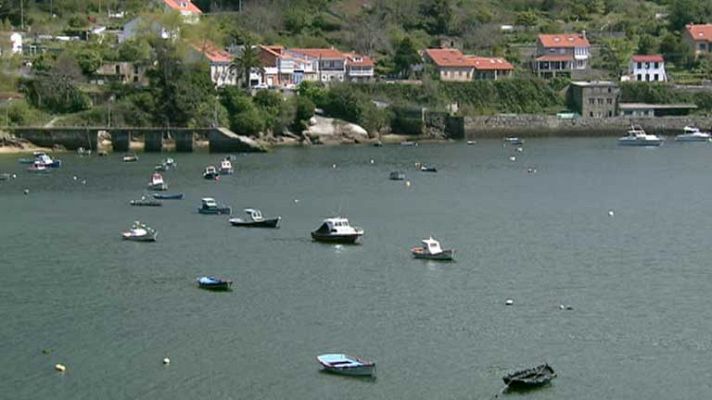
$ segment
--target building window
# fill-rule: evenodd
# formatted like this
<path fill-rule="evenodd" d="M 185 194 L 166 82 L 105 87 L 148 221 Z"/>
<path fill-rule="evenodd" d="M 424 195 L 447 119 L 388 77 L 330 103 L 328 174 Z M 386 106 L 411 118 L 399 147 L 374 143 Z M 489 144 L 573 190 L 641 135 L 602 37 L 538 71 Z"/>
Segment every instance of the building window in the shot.
<path fill-rule="evenodd" d="M 638 62 L 637 64 L 637 68 L 640 69 L 642 69 L 642 62 Z"/>
<path fill-rule="evenodd" d="M 594 115 L 593 111 L 592 113 L 591 111 L 589 114 L 590 117 L 593 117 Z"/>
<path fill-rule="evenodd" d="M 654 63 L 654 68 L 657 69 L 659 68 L 659 63 L 657 62 Z"/>
<path fill-rule="evenodd" d="M 593 98 L 589 98 L 588 101 L 590 105 L 596 104 L 595 103 L 595 99 Z"/>
<path fill-rule="evenodd" d="M 612 98 L 607 98 L 606 101 L 607 104 L 610 105 L 613 103 Z"/>
<path fill-rule="evenodd" d="M 659 74 L 654 74 L 654 81 L 658 81 L 659 79 Z"/>
<path fill-rule="evenodd" d="M 645 75 L 645 80 L 648 81 L 650 81 L 650 75 L 648 74 Z"/>
<path fill-rule="evenodd" d="M 603 98 L 598 98 L 598 103 L 599 105 L 603 105 L 604 101 L 603 102 Z"/>

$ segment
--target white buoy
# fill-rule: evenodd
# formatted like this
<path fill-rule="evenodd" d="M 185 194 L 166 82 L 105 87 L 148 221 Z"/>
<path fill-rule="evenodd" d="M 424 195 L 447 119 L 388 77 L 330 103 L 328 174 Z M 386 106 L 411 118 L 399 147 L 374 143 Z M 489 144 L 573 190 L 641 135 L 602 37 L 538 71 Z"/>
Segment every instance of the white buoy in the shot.
<path fill-rule="evenodd" d="M 12 175 L 12 179 L 16 179 L 17 177 L 17 175 L 13 173 Z"/>
<path fill-rule="evenodd" d="M 511 161 L 516 161 L 516 157 L 514 156 L 510 156 L 509 159 Z"/>
<path fill-rule="evenodd" d="M 76 180 L 78 179 L 77 176 L 73 176 L 73 180 L 77 181 Z"/>
<path fill-rule="evenodd" d="M 294 203 L 299 203 L 299 199 L 294 199 Z"/>
<path fill-rule="evenodd" d="M 336 164 L 332 164 L 332 168 L 335 169 L 336 168 Z"/>
<path fill-rule="evenodd" d="M 562 304 L 560 304 L 559 308 L 562 310 L 566 309 L 564 308 L 566 307 Z"/>
<path fill-rule="evenodd" d="M 410 187 L 411 186 L 411 182 L 409 181 L 405 181 L 405 183 L 406 187 Z"/>
<path fill-rule="evenodd" d="M 23 192 L 26 196 L 27 195 L 29 194 L 29 189 L 24 189 Z"/>
<path fill-rule="evenodd" d="M 163 364 L 165 365 L 169 365 L 170 363 L 170 359 L 167 357 L 163 359 Z"/>
<path fill-rule="evenodd" d="M 376 162 L 372 159 L 370 159 L 370 164 L 374 164 Z"/>
<path fill-rule="evenodd" d="M 508 299 L 505 301 L 505 305 L 513 305 L 514 301 L 512 299 Z"/>
<path fill-rule="evenodd" d="M 86 184 L 86 180 L 82 180 L 81 183 L 85 185 Z"/>
<path fill-rule="evenodd" d="M 614 216 L 614 212 L 613 210 L 609 210 L 608 213 L 609 216 L 612 217 Z"/>
<path fill-rule="evenodd" d="M 523 152 L 523 148 L 521 147 L 517 147 L 516 150 L 518 152 Z"/>
<path fill-rule="evenodd" d="M 55 370 L 62 373 L 66 371 L 66 366 L 58 363 L 54 366 Z"/>

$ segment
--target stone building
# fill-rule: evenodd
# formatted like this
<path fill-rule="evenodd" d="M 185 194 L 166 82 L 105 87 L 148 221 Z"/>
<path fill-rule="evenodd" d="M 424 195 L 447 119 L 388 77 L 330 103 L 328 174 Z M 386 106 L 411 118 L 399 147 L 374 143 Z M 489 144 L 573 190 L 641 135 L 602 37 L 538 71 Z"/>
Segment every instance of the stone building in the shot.
<path fill-rule="evenodd" d="M 602 118 L 613 117 L 618 115 L 617 109 L 619 96 L 619 88 L 614 82 L 606 81 L 593 81 L 589 82 L 579 81 L 570 83 L 568 96 L 569 106 L 583 117 L 598 118 Z"/>

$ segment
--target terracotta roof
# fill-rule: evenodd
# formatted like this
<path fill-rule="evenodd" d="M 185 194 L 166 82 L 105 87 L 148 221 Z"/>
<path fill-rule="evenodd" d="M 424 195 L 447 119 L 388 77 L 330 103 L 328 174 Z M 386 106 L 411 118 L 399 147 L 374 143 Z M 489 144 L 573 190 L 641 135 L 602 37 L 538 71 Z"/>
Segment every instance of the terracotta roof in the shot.
<path fill-rule="evenodd" d="M 590 47 L 590 43 L 583 35 L 579 34 L 539 34 L 538 39 L 544 47 L 564 48 L 577 47 Z"/>
<path fill-rule="evenodd" d="M 473 67 L 474 65 L 473 61 L 462 53 L 462 52 L 456 49 L 426 49 L 425 52 L 430 59 L 439 67 Z"/>
<path fill-rule="evenodd" d="M 219 48 L 218 46 L 211 42 L 206 42 L 204 43 L 196 43 L 190 44 L 194 49 L 205 56 L 209 61 L 214 62 L 221 63 L 219 62 L 227 63 L 231 62 L 233 59 L 232 55 L 223 49 Z"/>
<path fill-rule="evenodd" d="M 501 58 L 491 57 L 487 57 L 467 56 L 473 63 L 474 68 L 478 70 L 513 70 L 514 68 L 512 64 Z"/>
<path fill-rule="evenodd" d="M 259 48 L 268 53 L 278 58 L 281 54 L 282 49 L 283 51 L 283 47 L 279 46 L 271 46 L 259 45 Z"/>
<path fill-rule="evenodd" d="M 632 61 L 635 62 L 664 62 L 664 59 L 662 55 L 633 55 L 632 57 Z"/>
<path fill-rule="evenodd" d="M 333 48 L 296 48 L 292 49 L 289 49 L 290 51 L 311 57 L 315 58 L 334 59 L 343 59 L 344 55 L 340 51 Z"/>
<path fill-rule="evenodd" d="M 194 4 L 189 0 L 163 0 L 166 6 L 167 6 L 174 10 L 182 12 L 184 11 L 193 13 L 198 14 L 202 14 L 202 11 Z"/>
<path fill-rule="evenodd" d="M 701 40 L 712 41 L 712 24 L 690 24 L 686 26 L 687 31 L 694 40 Z"/>
<path fill-rule="evenodd" d="M 536 61 L 545 61 L 549 62 L 562 61 L 572 61 L 574 56 L 570 55 L 544 55 L 537 58 L 536 57 Z"/>
<path fill-rule="evenodd" d="M 344 55 L 348 60 L 348 65 L 365 66 L 374 66 L 374 62 L 370 57 L 361 55 L 353 52 L 349 53 L 344 53 Z"/>

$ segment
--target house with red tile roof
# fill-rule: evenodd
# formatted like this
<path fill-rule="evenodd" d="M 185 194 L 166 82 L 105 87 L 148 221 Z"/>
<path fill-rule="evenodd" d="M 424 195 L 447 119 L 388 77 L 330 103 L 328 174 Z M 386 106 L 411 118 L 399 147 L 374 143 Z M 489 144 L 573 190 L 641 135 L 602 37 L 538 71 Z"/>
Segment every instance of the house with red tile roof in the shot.
<path fill-rule="evenodd" d="M 216 87 L 229 86 L 233 86 L 237 84 L 237 71 L 232 70 L 230 66 L 233 60 L 233 56 L 228 52 L 209 41 L 190 43 L 190 59 L 195 60 L 203 60 L 207 61 L 210 67 L 210 76 L 213 83 Z"/>
<path fill-rule="evenodd" d="M 183 16 L 185 23 L 197 23 L 202 12 L 196 5 L 189 0 L 162 0 L 166 10 L 171 10 L 179 12 Z"/>
<path fill-rule="evenodd" d="M 628 75 L 621 80 L 625 80 L 647 82 L 663 82 L 667 81 L 667 77 L 665 69 L 665 63 L 662 55 L 656 54 L 658 55 L 633 55 L 629 63 Z"/>
<path fill-rule="evenodd" d="M 348 53 L 344 53 L 346 60 L 346 80 L 353 82 L 366 82 L 371 81 L 374 77 L 374 62 L 370 57 L 361 55 L 353 52 Z"/>
<path fill-rule="evenodd" d="M 589 68 L 590 44 L 584 31 L 580 34 L 542 34 L 538 35 L 536 52 L 533 67 L 534 71 L 539 77 L 548 78 L 559 76 L 567 76 L 571 77 L 577 72 L 584 71 Z"/>
<path fill-rule="evenodd" d="M 287 48 L 277 45 L 260 45 L 259 54 L 264 70 L 264 81 L 269 87 L 277 86 L 286 87 L 295 86 L 304 81 L 317 81 L 325 83 L 349 81 L 358 82 L 370 80 L 374 75 L 374 63 L 372 59 L 352 52 L 345 53 L 333 48 Z"/>
<path fill-rule="evenodd" d="M 295 54 L 308 60 L 316 63 L 317 80 L 324 83 L 333 82 L 343 82 L 346 77 L 346 59 L 343 53 L 334 48 L 294 48 L 288 50 L 293 54 Z"/>
<path fill-rule="evenodd" d="M 683 36 L 683 41 L 689 45 L 694 50 L 695 56 L 712 53 L 712 24 L 687 24 Z"/>
<path fill-rule="evenodd" d="M 515 68 L 510 63 L 501 58 L 484 57 L 465 55 L 458 49 L 446 48 L 448 49 L 427 49 L 423 52 L 423 56 L 426 61 L 432 64 L 435 68 L 440 80 L 445 81 L 471 81 L 477 79 L 498 79 L 510 76 Z"/>

